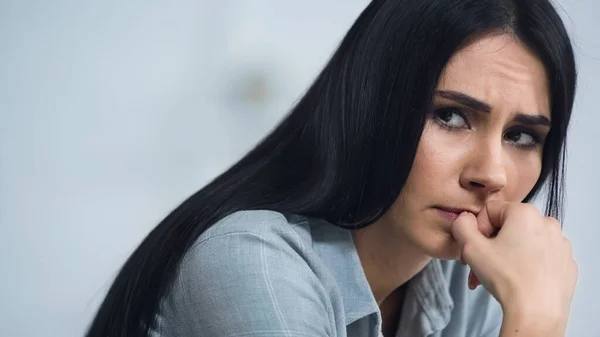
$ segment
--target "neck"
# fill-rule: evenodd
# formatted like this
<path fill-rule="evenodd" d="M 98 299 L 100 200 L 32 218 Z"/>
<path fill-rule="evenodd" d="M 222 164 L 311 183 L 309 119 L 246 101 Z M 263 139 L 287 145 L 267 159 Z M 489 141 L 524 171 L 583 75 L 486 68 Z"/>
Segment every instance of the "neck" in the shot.
<path fill-rule="evenodd" d="M 383 218 L 377 222 L 365 228 L 352 232 L 354 242 L 366 276 L 374 296 L 379 306 L 398 288 L 410 280 L 430 262 L 431 258 L 415 247 L 404 237 L 400 235 L 392 235 L 392 226 L 386 224 Z"/>

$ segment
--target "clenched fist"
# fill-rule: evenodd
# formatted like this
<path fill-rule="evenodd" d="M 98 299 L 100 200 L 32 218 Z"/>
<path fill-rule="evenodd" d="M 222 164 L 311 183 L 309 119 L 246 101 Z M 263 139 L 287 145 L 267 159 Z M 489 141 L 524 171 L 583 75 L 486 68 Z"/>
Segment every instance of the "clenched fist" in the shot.
<path fill-rule="evenodd" d="M 561 233 L 561 225 L 556 219 L 542 216 L 535 206 L 528 204 L 493 201 L 486 204 L 477 216 L 467 212 L 462 213 L 453 224 L 452 231 L 456 239 L 462 247 L 462 260 L 470 266 L 474 277 L 470 278 L 470 287 L 474 287 L 473 283 L 480 282 L 502 305 L 506 319 L 522 320 L 531 324 L 552 326 L 539 326 L 540 329 L 549 328 L 548 333 L 560 330 L 564 334 L 577 277 L 577 265 L 573 259 L 571 245 L 567 238 Z"/>

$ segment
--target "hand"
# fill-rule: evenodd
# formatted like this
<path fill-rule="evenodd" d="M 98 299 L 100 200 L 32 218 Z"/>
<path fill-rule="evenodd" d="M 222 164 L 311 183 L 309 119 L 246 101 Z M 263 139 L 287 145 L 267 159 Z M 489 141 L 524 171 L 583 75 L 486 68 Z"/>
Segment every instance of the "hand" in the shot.
<path fill-rule="evenodd" d="M 478 280 L 501 304 L 505 312 L 523 314 L 562 321 L 566 324 L 577 278 L 577 265 L 573 259 L 570 242 L 563 236 L 559 222 L 552 218 L 542 216 L 534 206 L 529 204 L 494 201 L 488 203 L 476 217 L 471 213 L 465 212 L 457 218 L 452 227 L 453 235 L 462 247 L 461 259 L 469 265 Z M 493 238 L 491 233 L 498 231 Z"/>

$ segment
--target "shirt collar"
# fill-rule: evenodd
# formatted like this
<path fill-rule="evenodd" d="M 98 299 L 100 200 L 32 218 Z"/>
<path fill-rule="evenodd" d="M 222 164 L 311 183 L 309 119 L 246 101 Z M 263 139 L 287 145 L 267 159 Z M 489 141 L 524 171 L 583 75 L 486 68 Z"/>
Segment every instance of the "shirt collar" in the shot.
<path fill-rule="evenodd" d="M 342 298 L 346 321 L 345 324 L 348 325 L 359 319 L 380 312 L 368 282 L 352 238 L 351 231 L 336 226 L 322 220 L 320 220 L 311 227 L 311 233 L 314 249 L 339 285 L 340 294 Z"/>
<path fill-rule="evenodd" d="M 345 313 L 346 326 L 364 317 L 374 314 L 380 319 L 379 309 L 363 269 L 350 231 L 336 226 L 319 219 L 311 228 L 311 233 L 314 249 L 339 285 Z M 454 304 L 449 290 L 449 286 L 439 260 L 434 259 L 410 281 L 403 307 L 401 324 L 406 326 L 402 329 L 406 331 L 428 330 L 429 333 L 441 330 L 448 325 Z"/>
<path fill-rule="evenodd" d="M 428 265 L 411 280 L 408 288 L 401 319 L 400 326 L 405 335 L 417 336 L 418 335 L 428 335 L 441 330 L 445 328 L 450 321 L 454 303 L 450 293 L 448 281 L 442 268 L 440 260 L 433 259 Z"/>

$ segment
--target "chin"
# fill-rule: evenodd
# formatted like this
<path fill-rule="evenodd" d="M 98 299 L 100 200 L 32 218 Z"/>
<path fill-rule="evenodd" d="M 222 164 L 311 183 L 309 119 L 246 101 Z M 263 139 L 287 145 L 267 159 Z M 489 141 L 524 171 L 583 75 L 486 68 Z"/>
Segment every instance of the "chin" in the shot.
<path fill-rule="evenodd" d="M 443 233 L 430 234 L 428 238 L 421 243 L 421 247 L 426 255 L 436 259 L 447 260 L 459 260 L 460 258 L 461 251 L 460 247 L 457 242 L 454 238 L 451 233 L 445 232 L 441 232 Z"/>

